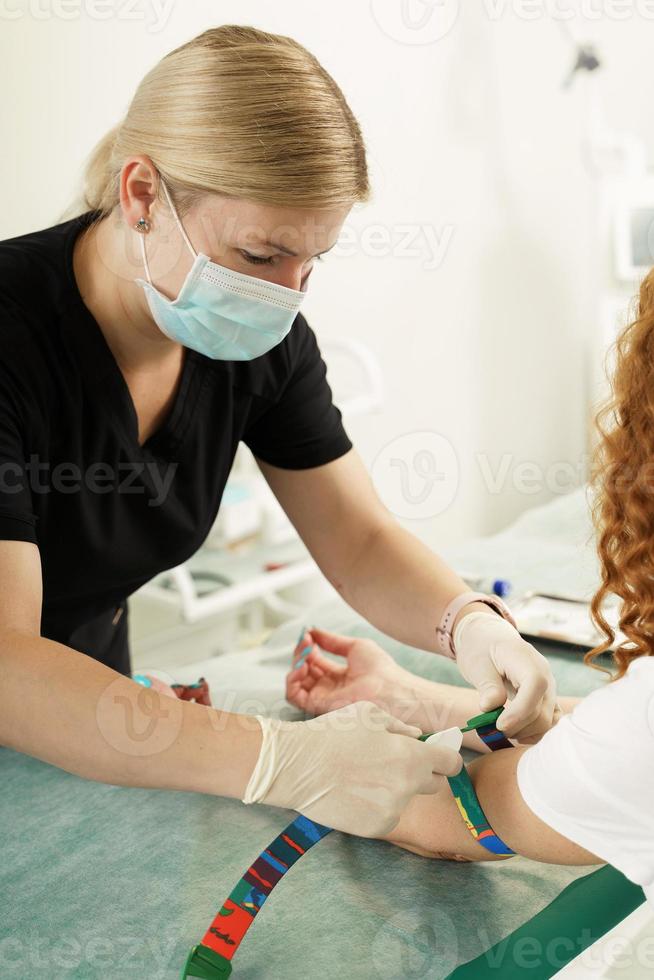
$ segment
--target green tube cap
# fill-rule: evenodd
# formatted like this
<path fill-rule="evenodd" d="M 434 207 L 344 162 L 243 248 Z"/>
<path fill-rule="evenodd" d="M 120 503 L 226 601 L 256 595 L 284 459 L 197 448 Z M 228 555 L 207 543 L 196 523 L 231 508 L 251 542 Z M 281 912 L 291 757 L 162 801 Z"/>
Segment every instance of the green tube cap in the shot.
<path fill-rule="evenodd" d="M 468 720 L 466 727 L 462 728 L 462 732 L 468 732 L 487 725 L 494 724 L 504 710 L 504 706 L 490 711 L 486 712 L 476 716 Z"/>
<path fill-rule="evenodd" d="M 460 729 L 462 733 L 473 731 L 481 727 L 495 723 L 505 708 L 501 707 L 476 716 L 468 720 L 466 727 Z M 425 741 L 436 733 L 425 733 L 418 737 L 418 740 Z"/>
<path fill-rule="evenodd" d="M 188 980 L 188 978 L 200 978 L 200 980 L 221 980 L 230 976 L 232 972 L 232 965 L 227 959 L 204 945 L 198 943 L 190 952 L 183 971 L 181 980 Z"/>

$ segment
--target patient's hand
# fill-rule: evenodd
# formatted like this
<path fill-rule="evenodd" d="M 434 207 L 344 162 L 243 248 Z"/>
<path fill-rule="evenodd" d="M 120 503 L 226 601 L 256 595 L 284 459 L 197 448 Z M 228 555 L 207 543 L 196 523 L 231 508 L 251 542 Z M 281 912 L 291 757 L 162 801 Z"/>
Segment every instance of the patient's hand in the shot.
<path fill-rule="evenodd" d="M 372 701 L 406 723 L 415 725 L 425 732 L 437 731 L 450 727 L 464 727 L 468 718 L 480 712 L 479 696 L 475 689 L 431 681 L 405 670 L 374 641 L 313 629 L 306 632 L 294 650 L 293 665 L 297 664 L 303 650 L 310 646 L 310 654 L 302 656 L 300 669 L 291 668 L 286 679 L 286 697 L 289 702 L 308 713 L 318 715 L 360 700 Z M 483 753 L 490 751 L 474 731 L 464 735 L 463 746 Z M 580 698 L 559 696 L 558 702 L 563 712 L 571 711 Z M 343 658 L 343 664 L 332 661 L 320 653 L 321 648 Z"/>
<path fill-rule="evenodd" d="M 315 628 L 306 631 L 303 638 L 294 650 L 293 667 L 286 677 L 286 696 L 289 702 L 303 710 L 318 715 L 360 700 L 369 700 L 384 706 L 389 691 L 408 674 L 373 640 L 343 636 Z M 342 665 L 320 654 L 320 648 L 343 657 Z M 301 651 L 310 645 L 312 649 L 300 668 L 295 670 Z"/>

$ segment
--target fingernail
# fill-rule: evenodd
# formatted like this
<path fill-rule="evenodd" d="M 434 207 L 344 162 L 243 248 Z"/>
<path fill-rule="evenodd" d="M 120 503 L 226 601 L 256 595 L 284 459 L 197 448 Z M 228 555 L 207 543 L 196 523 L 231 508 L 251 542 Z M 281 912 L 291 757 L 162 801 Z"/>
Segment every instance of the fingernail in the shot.
<path fill-rule="evenodd" d="M 308 657 L 312 649 L 311 644 L 303 649 L 300 653 L 298 661 L 293 669 L 296 670 L 301 667 Z"/>
<path fill-rule="evenodd" d="M 307 626 L 303 626 L 296 642 L 296 647 L 301 643 L 307 630 Z"/>

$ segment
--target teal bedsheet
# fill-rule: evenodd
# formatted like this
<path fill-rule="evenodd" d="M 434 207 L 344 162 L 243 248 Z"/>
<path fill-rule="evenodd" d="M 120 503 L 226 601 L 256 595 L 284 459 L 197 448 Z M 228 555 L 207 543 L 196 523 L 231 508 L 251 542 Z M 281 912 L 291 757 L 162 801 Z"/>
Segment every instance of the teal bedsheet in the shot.
<path fill-rule="evenodd" d="M 189 947 L 199 941 L 221 903 L 253 858 L 292 819 L 293 813 L 195 794 L 119 788 L 84 780 L 7 749 L 0 749 L 0 823 L 3 859 L 0 868 L 0 977 L 4 980 L 133 980 L 161 980 L 178 977 Z M 405 978 L 441 980 L 458 964 L 475 957 L 545 906 L 571 881 L 593 869 L 540 865 L 520 857 L 492 865 L 429 861 L 386 844 L 332 833 L 303 858 L 274 891 L 235 958 L 235 975 L 243 980 L 345 980 Z M 206 664 L 215 704 L 229 701 L 231 710 L 270 710 L 291 718 L 300 714 L 282 703 L 283 679 L 297 629 L 279 630 L 271 649 L 217 657 Z M 429 653 L 406 648 L 378 634 L 344 606 L 312 613 L 312 622 L 335 630 L 379 638 L 401 663 L 419 674 L 451 683 L 463 683 L 453 664 Z M 603 682 L 602 676 L 581 665 L 579 654 L 542 646 L 551 658 L 562 693 L 584 694 Z M 198 679 L 195 667 L 178 671 L 180 682 Z"/>

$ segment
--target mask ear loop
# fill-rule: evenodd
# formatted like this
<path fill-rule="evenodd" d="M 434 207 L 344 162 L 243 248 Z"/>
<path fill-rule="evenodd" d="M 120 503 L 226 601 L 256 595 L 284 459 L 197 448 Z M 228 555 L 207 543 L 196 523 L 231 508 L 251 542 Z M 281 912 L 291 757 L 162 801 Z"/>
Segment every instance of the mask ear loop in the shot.
<path fill-rule="evenodd" d="M 180 231 L 185 241 L 194 257 L 197 257 L 197 253 L 190 241 L 184 228 L 179 218 L 175 207 L 173 203 L 163 177 L 160 177 L 161 184 L 163 188 L 170 208 Z"/>
<path fill-rule="evenodd" d="M 198 254 L 194 248 L 180 220 L 163 177 L 160 176 L 160 181 L 164 191 L 169 206 L 179 229 L 188 247 L 195 259 Z M 146 218 L 141 217 L 134 227 L 140 234 L 140 242 L 143 261 L 144 266 L 148 283 L 152 286 L 152 280 L 149 268 L 144 241 L 144 236 L 150 229 L 150 225 Z"/>
<path fill-rule="evenodd" d="M 139 233 L 140 243 L 143 261 L 144 266 L 148 283 L 152 286 L 152 281 L 148 264 L 144 242 L 145 235 L 149 230 L 149 223 L 145 218 L 140 218 L 138 222 L 134 226 Z"/>

